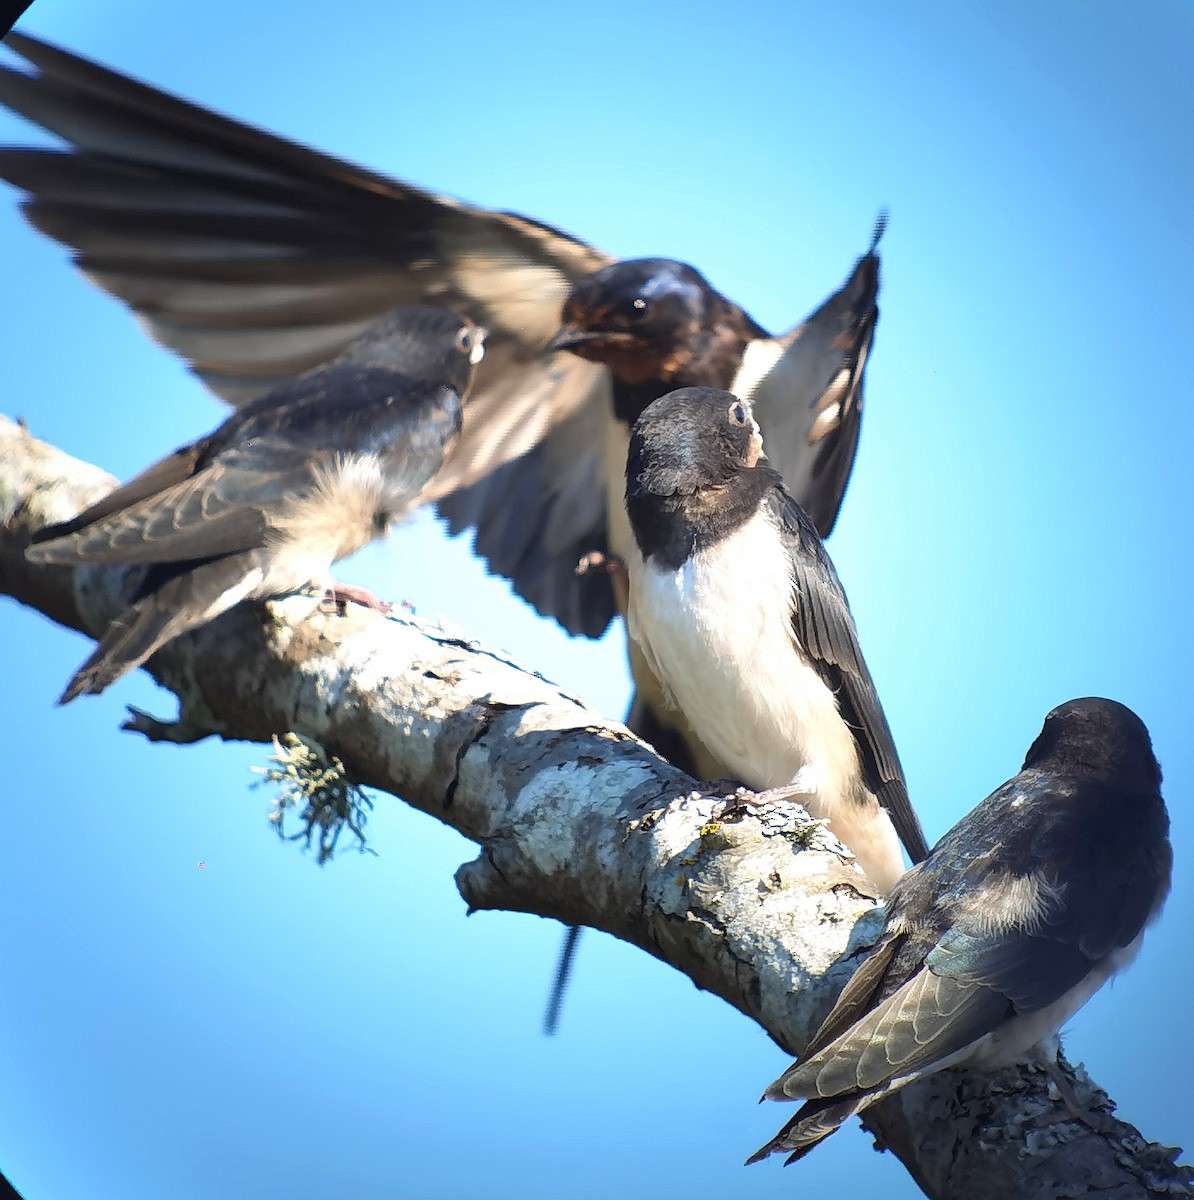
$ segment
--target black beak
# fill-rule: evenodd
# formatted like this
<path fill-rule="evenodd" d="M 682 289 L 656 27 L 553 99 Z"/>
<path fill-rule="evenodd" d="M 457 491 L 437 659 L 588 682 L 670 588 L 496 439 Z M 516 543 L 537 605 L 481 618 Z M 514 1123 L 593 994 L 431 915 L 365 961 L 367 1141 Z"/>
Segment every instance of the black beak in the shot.
<path fill-rule="evenodd" d="M 571 349 L 578 345 L 595 340 L 594 335 L 565 325 L 560 328 L 545 346 L 545 352 L 553 352 Z"/>
<path fill-rule="evenodd" d="M 586 331 L 565 325 L 558 330 L 545 346 L 545 353 L 574 349 L 587 344 L 602 343 L 608 344 L 627 343 L 635 340 L 632 334 L 619 331 Z"/>

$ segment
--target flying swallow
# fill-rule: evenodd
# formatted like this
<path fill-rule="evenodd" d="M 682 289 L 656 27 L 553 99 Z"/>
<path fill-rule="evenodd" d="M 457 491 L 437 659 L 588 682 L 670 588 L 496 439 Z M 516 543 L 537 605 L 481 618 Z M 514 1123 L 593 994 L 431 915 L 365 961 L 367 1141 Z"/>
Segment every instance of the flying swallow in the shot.
<path fill-rule="evenodd" d="M 429 304 L 453 308 L 490 332 L 456 452 L 422 497 L 439 503 L 454 532 L 473 526 L 476 548 L 535 608 L 575 634 L 600 637 L 618 610 L 608 575 L 574 573 L 579 558 L 593 551 L 622 554 L 629 538 L 622 503 L 622 472 L 629 425 L 649 400 L 681 383 L 733 383 L 754 399 L 774 457 L 826 533 L 833 523 L 854 455 L 862 409 L 862 377 L 877 318 L 878 258 L 872 246 L 841 290 L 785 335 L 773 338 L 684 264 L 655 259 L 623 264 L 572 236 L 524 216 L 474 207 L 358 167 L 210 112 L 31 37 L 14 32 L 4 41 L 31 69 L 0 68 L 0 103 L 65 140 L 65 148 L 0 148 L 0 176 L 26 193 L 21 208 L 34 227 L 70 247 L 86 277 L 130 306 L 152 337 L 181 354 L 214 393 L 239 405 L 332 358 L 380 314 L 398 305 Z M 624 296 L 639 332 L 620 345 L 615 310 Z"/>
<path fill-rule="evenodd" d="M 799 1062 L 767 1089 L 766 1098 L 805 1100 L 794 1118 L 748 1161 L 785 1151 L 796 1161 L 858 1111 L 912 1080 L 955 1065 L 992 1069 L 1012 1063 L 1033 1049 L 1055 1071 L 1057 1031 L 1109 978 L 1130 964 L 1169 891 L 1172 859 L 1167 811 L 1160 793 L 1161 775 L 1146 728 L 1133 712 L 1112 700 L 1087 698 L 1064 703 L 1049 714 L 1020 771 L 947 832 L 926 860 L 907 873 L 888 896 L 883 934 L 841 995 Z"/>
<path fill-rule="evenodd" d="M 462 425 L 461 403 L 483 350 L 483 330 L 441 308 L 404 308 L 379 318 L 333 359 L 245 404 L 210 434 L 175 451 L 74 518 L 39 531 L 25 554 L 33 562 L 71 565 L 106 563 L 144 566 L 123 610 L 64 690 L 59 702 L 102 691 L 177 635 L 203 625 L 242 600 L 288 594 L 312 584 L 329 585 L 331 564 L 380 536 L 408 512 L 443 461 Z"/>
<path fill-rule="evenodd" d="M 734 778 L 758 790 L 794 785 L 811 814 L 824 818 L 877 886 L 887 891 L 904 872 L 901 840 L 915 863 L 929 852 L 910 801 L 896 748 L 862 653 L 845 594 L 815 528 L 764 456 L 761 434 L 747 403 L 723 390 L 688 387 L 668 394 L 649 406 L 632 428 L 626 470 L 626 505 L 636 549 L 627 560 L 629 579 L 628 630 L 673 704 Z"/>

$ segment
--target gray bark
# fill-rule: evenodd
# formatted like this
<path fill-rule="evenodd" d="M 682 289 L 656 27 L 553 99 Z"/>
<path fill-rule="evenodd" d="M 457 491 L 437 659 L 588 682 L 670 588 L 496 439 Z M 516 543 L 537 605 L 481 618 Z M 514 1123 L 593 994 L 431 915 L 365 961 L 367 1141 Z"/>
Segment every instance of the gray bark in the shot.
<path fill-rule="evenodd" d="M 210 735 L 260 741 L 293 729 L 341 759 L 353 781 L 397 796 L 479 843 L 479 855 L 457 871 L 457 885 L 470 908 L 525 911 L 606 930 L 665 961 L 760 1024 L 779 1045 L 793 1054 L 805 1043 L 879 929 L 881 911 L 867 883 L 823 829 L 796 804 L 779 802 L 744 813 L 696 790 L 696 782 L 665 764 L 626 730 L 501 655 L 414 617 L 350 607 L 344 616 L 322 610 L 317 598 L 299 596 L 261 606 L 245 605 L 161 650 L 147 665 L 151 674 L 179 697 L 180 716 L 169 723 L 135 712 L 125 726 L 154 739 L 188 743 Z M 1100 1131 L 1073 1120 L 1042 1069 L 1027 1063 L 990 1076 L 952 1070 L 904 1089 L 868 1113 L 867 1125 L 901 1160 L 927 1195 L 945 1200 L 1194 1195 L 1190 1168 L 1174 1165 L 1175 1152 L 1148 1142 L 1130 1125 L 1103 1117 L 1109 1102 L 1078 1068 L 1076 1086 Z M 111 477 L 34 439 L 24 428 L 0 418 L 0 590 L 65 625 L 96 635 L 119 607 L 122 569 L 32 568 L 22 557 L 31 530 L 71 515 L 112 486 Z M 777 1127 L 788 1111 L 776 1106 Z"/>

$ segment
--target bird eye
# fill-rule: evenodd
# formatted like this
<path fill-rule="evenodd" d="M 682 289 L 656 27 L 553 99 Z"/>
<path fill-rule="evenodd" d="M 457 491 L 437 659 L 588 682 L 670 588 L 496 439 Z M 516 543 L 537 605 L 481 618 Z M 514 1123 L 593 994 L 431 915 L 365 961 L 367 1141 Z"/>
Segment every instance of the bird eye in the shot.
<path fill-rule="evenodd" d="M 468 326 L 459 331 L 456 338 L 455 345 L 458 352 L 467 356 L 472 365 L 476 365 L 483 357 L 486 331 L 479 326 Z"/>
<path fill-rule="evenodd" d="M 749 421 L 749 416 L 746 407 L 741 401 L 735 400 L 729 408 L 728 414 L 730 423 L 738 427 L 745 427 Z"/>
<path fill-rule="evenodd" d="M 640 296 L 633 299 L 627 309 L 627 316 L 633 321 L 640 321 L 646 318 L 648 314 L 648 302 Z"/>

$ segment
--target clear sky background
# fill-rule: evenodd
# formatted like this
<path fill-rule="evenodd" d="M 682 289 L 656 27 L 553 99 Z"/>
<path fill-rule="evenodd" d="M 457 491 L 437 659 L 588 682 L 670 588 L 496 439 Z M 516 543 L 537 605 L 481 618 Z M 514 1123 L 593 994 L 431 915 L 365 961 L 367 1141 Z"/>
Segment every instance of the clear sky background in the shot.
<path fill-rule="evenodd" d="M 1164 771 L 1177 859 L 1173 897 L 1135 967 L 1073 1020 L 1066 1044 L 1151 1139 L 1194 1143 L 1189 995 L 1194 866 L 1190 520 L 1194 507 L 1189 371 L 1194 13 L 1186 3 L 820 4 L 385 5 L 358 0 L 168 5 L 141 0 L 36 0 L 22 27 L 207 105 L 434 189 L 551 221 L 618 255 L 688 259 L 769 328 L 787 328 L 841 283 L 888 206 L 879 325 L 857 467 L 831 547 L 931 840 L 1017 769 L 1048 708 L 1075 695 L 1104 694 L 1132 705 L 1149 725 Z M 52 702 L 88 643 L 9 602 L 0 607 L 0 721 L 6 753 L 0 865 L 0 1164 L 29 1200 L 456 1197 L 779 1196 L 915 1196 L 901 1166 L 852 1125 L 796 1168 L 739 1166 L 790 1110 L 754 1101 L 787 1060 L 752 1023 L 638 950 L 588 935 L 558 1039 L 538 1034 L 561 928 L 530 916 L 465 914 L 451 872 L 475 850 L 456 835 L 382 795 L 369 828 L 378 857 L 344 856 L 325 868 L 270 832 L 267 794 L 249 789 L 262 746 L 158 747 L 116 730 L 127 702 L 169 715 L 174 703 L 142 674 L 60 711 Z M 35 433 L 124 477 L 220 420 L 221 408 L 115 304 L 74 275 L 62 250 L 30 232 L 0 192 L 0 410 L 26 416 Z M 619 717 L 628 693 L 620 632 L 595 645 L 567 641 L 425 517 L 340 570 L 343 577 L 448 617 Z M 0 115 L 0 142 L 32 140 L 27 126 Z"/>

